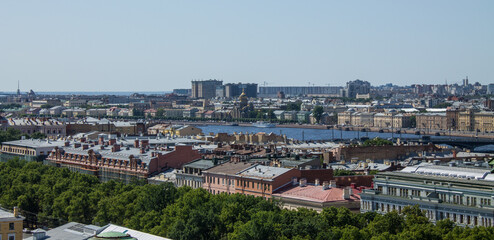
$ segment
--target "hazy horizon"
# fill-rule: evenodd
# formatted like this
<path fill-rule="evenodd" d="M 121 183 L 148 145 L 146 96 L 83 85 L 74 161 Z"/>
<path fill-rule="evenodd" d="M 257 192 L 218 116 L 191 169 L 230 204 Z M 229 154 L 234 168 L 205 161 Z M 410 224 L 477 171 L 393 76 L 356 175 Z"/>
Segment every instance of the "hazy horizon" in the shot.
<path fill-rule="evenodd" d="M 19 80 L 23 93 L 32 89 L 37 92 L 165 92 L 177 88 L 189 88 L 192 79 L 219 79 L 225 82 L 251 82 L 269 86 L 298 86 L 317 85 L 344 86 L 347 81 L 358 79 L 369 81 L 373 86 L 391 83 L 396 85 L 460 83 L 467 75 L 471 83 L 489 84 L 494 82 L 494 71 L 491 63 L 494 58 L 493 1 L 419 1 L 405 2 L 389 1 L 310 1 L 260 1 L 238 2 L 214 1 L 169 2 L 161 1 L 6 1 L 0 2 L 0 29 L 2 33 L 0 40 L 0 92 L 16 91 Z"/>

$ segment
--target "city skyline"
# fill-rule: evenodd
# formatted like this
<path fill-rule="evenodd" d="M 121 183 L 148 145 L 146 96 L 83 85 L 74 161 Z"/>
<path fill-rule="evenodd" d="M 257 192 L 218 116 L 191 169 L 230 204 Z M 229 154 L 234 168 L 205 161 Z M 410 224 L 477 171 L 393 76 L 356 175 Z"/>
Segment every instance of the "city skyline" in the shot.
<path fill-rule="evenodd" d="M 346 82 L 358 79 L 368 81 L 374 86 L 392 83 L 398 85 L 459 83 L 468 75 L 471 83 L 479 82 L 485 85 L 493 82 L 494 74 L 489 64 L 494 56 L 492 41 L 494 34 L 489 25 L 494 19 L 489 11 L 494 5 L 491 1 L 477 1 L 473 4 L 459 1 L 447 1 L 400 3 L 385 1 L 374 3 L 359 1 L 348 3 L 316 1 L 309 4 L 292 1 L 266 3 L 262 2 L 237 3 L 217 2 L 173 3 L 154 1 L 139 4 L 127 1 L 41 2 L 27 2 L 5 1 L 0 4 L 1 28 L 5 36 L 0 41 L 0 76 L 3 92 L 15 91 L 20 80 L 22 91 L 149 91 L 170 91 L 175 88 L 189 88 L 192 79 L 216 79 L 234 83 L 241 82 L 272 86 L 344 86 Z"/>

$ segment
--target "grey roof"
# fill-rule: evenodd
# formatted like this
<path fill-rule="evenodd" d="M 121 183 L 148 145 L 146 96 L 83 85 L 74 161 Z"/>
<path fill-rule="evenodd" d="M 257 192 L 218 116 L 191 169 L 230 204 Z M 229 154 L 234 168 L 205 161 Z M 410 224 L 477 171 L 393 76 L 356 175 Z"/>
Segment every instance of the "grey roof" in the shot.
<path fill-rule="evenodd" d="M 102 231 L 105 227 L 99 227 L 92 225 L 85 225 L 80 223 L 74 222 L 70 222 L 66 224 L 50 230 L 46 232 L 47 239 L 54 240 L 84 240 L 89 238 Z M 28 240 L 33 239 L 32 237 L 25 239 Z"/>
<path fill-rule="evenodd" d="M 77 148 L 71 147 L 62 147 L 66 153 L 84 155 L 88 155 L 88 150 L 92 150 L 96 153 L 101 155 L 104 158 L 108 158 L 122 160 L 129 160 L 131 155 L 132 155 L 136 158 L 140 159 L 143 163 L 149 164 L 152 158 L 151 155 L 152 151 L 150 150 L 145 152 L 141 154 L 139 148 L 129 148 L 128 150 L 124 147 L 119 150 L 120 151 L 114 152 L 111 151 L 111 146 L 106 146 L 105 149 L 100 149 L 101 145 L 95 145 L 94 147 L 90 147 L 84 151 L 81 146 Z M 152 150 L 158 152 L 164 155 L 170 153 L 169 151 L 158 151 Z"/>
<path fill-rule="evenodd" d="M 26 139 L 24 140 L 20 140 L 5 142 L 2 143 L 2 145 L 9 145 L 22 147 L 39 148 L 45 148 L 50 147 L 63 146 L 65 142 L 61 141 L 49 141 L 38 139 Z"/>
<path fill-rule="evenodd" d="M 10 212 L 4 209 L 0 208 L 0 221 L 11 221 L 20 220 L 24 220 L 24 217 L 20 216 L 19 216 L 16 218 L 13 213 Z"/>
<path fill-rule="evenodd" d="M 184 165 L 184 167 L 196 168 L 201 169 L 208 169 L 214 166 L 215 166 L 212 160 L 208 160 L 200 159 L 202 160 L 197 160 Z"/>
<path fill-rule="evenodd" d="M 255 165 L 239 173 L 238 175 L 242 177 L 254 178 L 271 180 L 291 170 L 291 169 L 284 168 L 274 167 L 259 165 Z"/>

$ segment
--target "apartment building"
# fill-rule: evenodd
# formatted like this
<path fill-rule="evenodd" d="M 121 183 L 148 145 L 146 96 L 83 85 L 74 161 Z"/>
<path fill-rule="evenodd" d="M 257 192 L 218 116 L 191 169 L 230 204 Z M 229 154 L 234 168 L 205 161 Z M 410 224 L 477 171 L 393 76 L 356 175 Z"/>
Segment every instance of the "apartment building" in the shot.
<path fill-rule="evenodd" d="M 446 166 L 430 164 L 424 164 L 408 167 L 398 172 L 383 172 L 375 176 L 373 189 L 364 190 L 361 194 L 361 212 L 373 211 L 384 214 L 394 210 L 400 212 L 405 206 L 416 205 L 426 212 L 426 216 L 433 222 L 444 219 L 449 219 L 461 226 L 494 226 L 494 207 L 493 203 L 494 189 L 494 175 L 487 166 L 476 168 L 472 166 L 466 167 L 455 167 L 452 162 L 450 166 Z"/>

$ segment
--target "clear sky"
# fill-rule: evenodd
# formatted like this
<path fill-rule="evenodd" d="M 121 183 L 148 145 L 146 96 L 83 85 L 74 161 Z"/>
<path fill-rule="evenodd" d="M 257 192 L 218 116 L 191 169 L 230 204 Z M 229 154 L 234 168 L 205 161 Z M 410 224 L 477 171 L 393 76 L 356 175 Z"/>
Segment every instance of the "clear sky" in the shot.
<path fill-rule="evenodd" d="M 220 79 L 226 82 L 252 82 L 270 85 L 343 85 L 348 81 L 358 79 L 367 80 L 373 85 L 392 83 L 399 85 L 409 85 L 413 83 L 456 83 L 467 75 L 471 82 L 494 83 L 494 1 L 415 0 L 411 1 L 382 0 L 376 1 L 315 1 L 274 1 L 198 1 L 135 1 L 87 0 L 35 1 L 1 0 L 0 8 L 0 91 L 16 91 L 18 79 L 24 92 L 30 89 L 37 91 L 166 91 L 175 88 L 190 88 L 191 79 Z"/>

